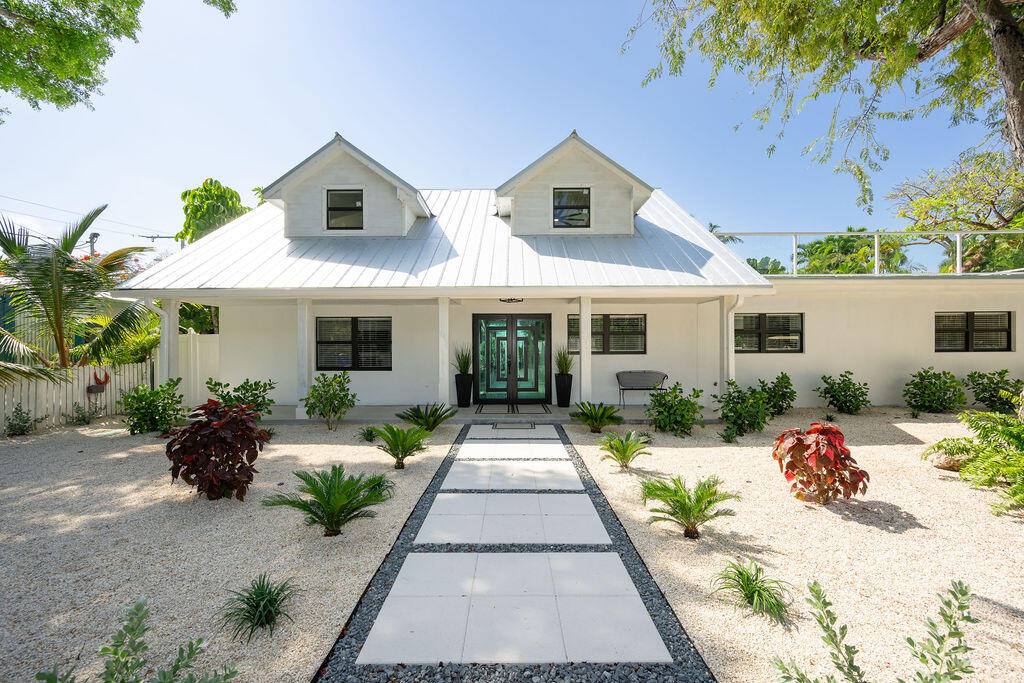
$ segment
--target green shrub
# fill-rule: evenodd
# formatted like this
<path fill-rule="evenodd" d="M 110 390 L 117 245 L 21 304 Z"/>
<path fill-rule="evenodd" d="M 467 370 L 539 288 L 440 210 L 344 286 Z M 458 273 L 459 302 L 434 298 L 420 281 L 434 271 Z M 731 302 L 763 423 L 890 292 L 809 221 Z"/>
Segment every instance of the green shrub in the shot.
<path fill-rule="evenodd" d="M 622 424 L 623 418 L 618 413 L 618 408 L 602 403 L 596 404 L 589 402 L 575 403 L 576 411 L 569 414 L 570 418 L 580 422 L 590 428 L 591 433 L 600 433 L 603 427 L 615 424 Z"/>
<path fill-rule="evenodd" d="M 84 426 L 90 424 L 96 419 L 104 414 L 104 410 L 99 407 L 94 407 L 90 405 L 84 406 L 74 401 L 70 415 L 67 413 L 63 414 L 63 418 L 68 425 L 77 426 Z"/>
<path fill-rule="evenodd" d="M 647 416 L 652 426 L 658 431 L 669 432 L 677 436 L 691 435 L 694 425 L 703 425 L 702 411 L 704 407 L 698 401 L 703 392 L 699 389 L 694 388 L 690 394 L 686 395 L 681 384 L 677 381 L 673 386 L 663 390 L 651 392 L 649 402 L 645 410 Z"/>
<path fill-rule="evenodd" d="M 766 395 L 770 414 L 773 418 L 784 414 L 792 408 L 797 395 L 792 383 L 791 379 L 787 373 L 782 372 L 770 383 L 763 380 L 758 381 L 760 390 Z"/>
<path fill-rule="evenodd" d="M 601 460 L 613 460 L 623 469 L 628 469 L 632 461 L 641 455 L 647 455 L 651 453 L 645 449 L 649 443 L 648 439 L 638 434 L 634 431 L 630 431 L 623 435 L 612 433 L 607 435 L 600 440 L 600 449 L 606 453 Z"/>
<path fill-rule="evenodd" d="M 917 671 L 912 681 L 936 683 L 961 680 L 963 675 L 975 672 L 965 655 L 973 650 L 964 643 L 963 624 L 977 623 L 978 619 L 971 616 L 969 609 L 973 594 L 964 582 L 954 581 L 946 596 L 940 595 L 939 622 L 929 618 L 925 621 L 928 637 L 920 643 L 911 638 L 906 639 L 913 658 L 927 666 L 924 671 Z M 857 648 L 844 643 L 848 628 L 844 625 L 836 627 L 837 617 L 823 588 L 816 581 L 808 585 L 811 596 L 805 600 L 811 606 L 813 615 L 823 633 L 822 641 L 827 645 L 832 663 L 844 680 L 857 682 L 869 680 L 865 673 L 856 663 Z M 811 683 L 811 679 L 792 660 L 787 664 L 777 655 L 772 661 L 781 682 Z M 837 680 L 832 676 L 828 676 L 827 681 Z"/>
<path fill-rule="evenodd" d="M 270 407 L 276 402 L 268 395 L 276 387 L 276 383 L 272 380 L 263 381 L 246 379 L 232 389 L 229 383 L 217 381 L 209 377 L 206 383 L 207 389 L 221 402 L 227 405 L 236 405 L 250 406 L 252 411 L 258 414 L 257 418 L 272 414 Z"/>
<path fill-rule="evenodd" d="M 10 437 L 26 435 L 32 433 L 36 428 L 38 424 L 46 420 L 48 415 L 36 418 L 33 418 L 30 412 L 24 409 L 22 403 L 20 402 L 15 406 L 10 415 L 6 420 L 4 426 L 4 432 L 5 436 Z"/>
<path fill-rule="evenodd" d="M 554 362 L 557 374 L 571 374 L 575 361 L 574 357 L 565 345 L 557 348 L 554 354 Z"/>
<path fill-rule="evenodd" d="M 391 499 L 394 487 L 392 482 L 383 475 L 368 476 L 363 473 L 355 476 L 346 475 L 342 465 L 333 465 L 329 471 L 316 471 L 312 472 L 296 471 L 292 473 L 303 482 L 298 488 L 298 492 L 311 497 L 306 499 L 298 495 L 276 494 L 262 501 L 262 505 L 269 507 L 291 507 L 304 513 L 306 524 L 310 526 L 319 525 L 324 528 L 324 536 L 336 536 L 340 534 L 342 526 L 356 519 L 374 517 L 375 513 L 369 508 Z"/>
<path fill-rule="evenodd" d="M 763 430 L 768 421 L 770 412 L 768 395 L 758 387 L 741 388 L 734 380 L 728 380 L 725 392 L 720 395 L 716 394 L 712 396 L 719 405 L 718 411 L 721 421 L 734 429 L 730 433 L 741 436 L 749 432 Z"/>
<path fill-rule="evenodd" d="M 344 416 L 356 403 L 357 395 L 350 390 L 350 376 L 346 370 L 332 375 L 321 374 L 316 376 L 307 396 L 301 399 L 308 415 L 325 420 L 328 430 L 333 430 Z"/>
<path fill-rule="evenodd" d="M 734 510 L 718 507 L 721 503 L 741 498 L 737 494 L 721 491 L 722 480 L 714 476 L 698 480 L 693 489 L 688 488 L 685 482 L 677 476 L 667 481 L 656 479 L 647 480 L 641 483 L 642 500 L 645 505 L 650 500 L 655 500 L 663 506 L 650 510 L 654 513 L 648 521 L 652 524 L 660 521 L 674 523 L 683 528 L 685 537 L 695 539 L 699 537 L 699 527 L 718 517 L 735 515 Z"/>
<path fill-rule="evenodd" d="M 1008 377 L 1009 370 L 1004 369 L 997 371 L 989 372 L 971 371 L 966 377 L 964 383 L 972 392 L 976 403 L 982 404 L 991 411 L 1003 413 L 1014 413 L 1014 406 L 1011 400 L 1004 396 L 1004 392 L 1012 396 L 1019 396 L 1024 390 L 1024 380 Z"/>
<path fill-rule="evenodd" d="M 723 430 L 718 433 L 719 437 L 726 443 L 735 443 L 741 435 L 736 428 L 732 425 L 727 424 Z"/>
<path fill-rule="evenodd" d="M 903 395 L 907 405 L 916 413 L 924 412 L 935 413 L 948 413 L 953 412 L 966 404 L 966 397 L 959 380 L 949 371 L 936 371 L 932 366 L 920 370 L 912 375 L 910 380 L 906 383 Z"/>
<path fill-rule="evenodd" d="M 99 679 L 105 683 L 140 683 L 144 675 L 149 676 L 146 680 L 156 683 L 222 683 L 236 677 L 238 673 L 234 666 L 226 666 L 220 671 L 209 672 L 198 677 L 190 671 L 194 666 L 196 659 L 206 646 L 201 638 L 189 642 L 178 648 L 177 656 L 168 669 L 153 670 L 144 656 L 150 646 L 143 638 L 150 629 L 146 622 L 150 614 L 145 600 L 141 600 L 128 609 L 127 617 L 120 628 L 111 639 L 109 644 L 98 650 L 104 661 L 104 669 Z M 78 683 L 73 668 L 62 674 L 57 666 L 51 670 L 38 673 L 35 678 L 46 683 Z"/>
<path fill-rule="evenodd" d="M 374 431 L 382 441 L 377 447 L 395 459 L 394 469 L 405 469 L 404 460 L 409 457 L 426 449 L 424 442 L 432 433 L 421 427 L 415 426 L 405 429 L 389 424 L 384 424 L 381 428 L 373 427 Z"/>
<path fill-rule="evenodd" d="M 869 387 L 867 383 L 858 383 L 853 378 L 852 371 L 846 370 L 837 378 L 827 375 L 821 376 L 822 386 L 816 388 L 816 392 L 822 399 L 826 401 L 826 405 L 844 414 L 857 414 L 862 410 L 871 405 L 869 397 Z"/>
<path fill-rule="evenodd" d="M 221 625 L 231 630 L 233 639 L 239 639 L 244 634 L 248 644 L 258 631 L 265 629 L 270 636 L 274 633 L 279 616 L 293 621 L 284 609 L 287 603 L 301 591 L 292 584 L 291 578 L 275 584 L 266 573 L 261 573 L 257 578 L 252 580 L 249 585 L 238 591 L 232 590 L 221 612 Z"/>
<path fill-rule="evenodd" d="M 368 443 L 372 443 L 376 440 L 377 436 L 376 432 L 372 426 L 368 426 L 361 429 L 359 433 L 360 437 L 364 442 Z"/>
<path fill-rule="evenodd" d="M 458 408 L 450 407 L 444 403 L 433 403 L 428 405 L 416 405 L 396 414 L 396 416 L 406 422 L 432 432 L 436 430 L 441 424 L 458 413 Z"/>
<path fill-rule="evenodd" d="M 454 349 L 454 356 L 455 360 L 451 363 L 458 374 L 472 374 L 473 355 L 471 347 L 461 346 Z"/>
<path fill-rule="evenodd" d="M 124 421 L 130 434 L 155 432 L 166 433 L 183 420 L 185 415 L 182 395 L 177 393 L 177 389 L 181 382 L 181 378 L 172 378 L 153 389 L 140 385 L 124 393 L 118 403 L 125 415 Z"/>
<path fill-rule="evenodd" d="M 724 592 L 731 594 L 737 603 L 749 606 L 755 614 L 766 615 L 777 622 L 786 623 L 788 619 L 789 609 L 787 602 L 790 584 L 784 581 L 767 578 L 763 567 L 752 559 L 746 565 L 733 561 L 728 562 L 725 569 L 718 573 L 713 582 L 715 586 L 713 593 Z"/>

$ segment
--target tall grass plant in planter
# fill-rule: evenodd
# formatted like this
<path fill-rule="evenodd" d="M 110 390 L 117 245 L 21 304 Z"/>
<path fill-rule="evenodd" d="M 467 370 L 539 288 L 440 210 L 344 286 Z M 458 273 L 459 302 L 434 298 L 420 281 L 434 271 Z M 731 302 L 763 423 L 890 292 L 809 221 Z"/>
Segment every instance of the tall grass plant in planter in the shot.
<path fill-rule="evenodd" d="M 565 345 L 557 348 L 554 355 L 554 359 L 556 371 L 555 378 L 557 407 L 566 408 L 570 406 L 571 400 L 572 383 L 573 377 L 571 373 L 575 362 L 573 356 Z"/>
<path fill-rule="evenodd" d="M 468 407 L 471 405 L 473 382 L 473 355 L 470 347 L 462 346 L 456 348 L 454 352 L 455 360 L 451 363 L 456 370 L 455 379 L 458 407 Z"/>

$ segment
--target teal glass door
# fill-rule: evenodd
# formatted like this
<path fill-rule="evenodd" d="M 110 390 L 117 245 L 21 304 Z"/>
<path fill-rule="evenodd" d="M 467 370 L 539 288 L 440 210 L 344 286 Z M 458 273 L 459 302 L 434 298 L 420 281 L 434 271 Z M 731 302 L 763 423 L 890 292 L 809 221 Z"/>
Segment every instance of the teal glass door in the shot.
<path fill-rule="evenodd" d="M 473 316 L 474 362 L 475 373 L 474 398 L 477 403 L 550 403 L 550 315 L 501 315 L 479 314 Z"/>

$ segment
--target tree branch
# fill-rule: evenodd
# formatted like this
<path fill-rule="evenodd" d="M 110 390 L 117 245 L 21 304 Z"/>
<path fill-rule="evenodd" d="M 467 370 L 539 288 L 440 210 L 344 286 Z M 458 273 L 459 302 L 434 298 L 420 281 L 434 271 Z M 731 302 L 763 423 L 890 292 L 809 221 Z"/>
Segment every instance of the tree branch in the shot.
<path fill-rule="evenodd" d="M 14 22 L 22 24 L 31 29 L 36 30 L 36 24 L 29 18 L 9 10 L 4 7 L 0 6 L 0 16 Z"/>

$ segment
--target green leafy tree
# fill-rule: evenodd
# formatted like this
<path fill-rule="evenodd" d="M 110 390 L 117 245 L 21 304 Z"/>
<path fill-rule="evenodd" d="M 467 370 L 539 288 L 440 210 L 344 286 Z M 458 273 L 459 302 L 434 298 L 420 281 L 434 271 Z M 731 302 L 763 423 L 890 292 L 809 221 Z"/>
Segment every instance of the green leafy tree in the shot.
<path fill-rule="evenodd" d="M 746 260 L 747 264 L 760 273 L 766 275 L 784 274 L 788 272 L 787 268 L 777 259 L 765 256 L 758 259 L 749 256 Z"/>
<path fill-rule="evenodd" d="M 850 235 L 830 235 L 798 246 L 798 272 L 810 274 L 857 274 L 872 273 L 874 268 L 874 237 L 869 235 L 857 235 L 858 232 L 865 232 L 865 228 L 846 227 Z M 884 273 L 907 273 L 915 269 L 905 250 L 907 239 L 902 237 L 886 237 L 880 239 L 880 270 Z"/>
<path fill-rule="evenodd" d="M 207 178 L 199 187 L 185 190 L 181 195 L 185 217 L 183 228 L 175 237 L 179 240 L 184 240 L 189 243 L 201 238 L 230 221 L 248 212 L 251 208 L 242 205 L 240 195 L 233 189 L 212 178 Z"/>
<path fill-rule="evenodd" d="M 100 92 L 100 86 L 105 82 L 103 67 L 114 52 L 114 42 L 123 39 L 137 40 L 143 0 L 0 0 L 0 90 L 11 93 L 37 110 L 45 102 L 64 109 L 80 104 L 92 108 L 91 96 Z M 202 0 L 228 16 L 236 10 L 233 0 Z M 9 110 L 0 107 L 0 124 Z"/>
<path fill-rule="evenodd" d="M 712 222 L 708 222 L 708 230 L 720 241 L 724 244 L 737 244 L 743 242 L 742 238 L 735 235 L 722 234 L 722 226 Z"/>
<path fill-rule="evenodd" d="M 831 110 L 822 134 L 803 149 L 820 164 L 833 163 L 836 171 L 850 173 L 860 184 L 859 203 L 870 207 L 872 196 L 869 174 L 886 161 L 890 152 L 878 135 L 878 122 L 888 120 L 907 122 L 941 109 L 949 112 L 952 124 L 983 119 L 1007 141 L 1018 163 L 1024 163 L 1024 38 L 1020 24 L 1024 11 L 1021 0 L 925 0 L 917 3 L 892 0 L 846 0 L 794 2 L 779 0 L 724 2 L 716 0 L 651 0 L 627 35 L 627 45 L 641 28 L 652 23 L 661 30 L 661 62 L 649 71 L 645 83 L 665 74 L 682 75 L 688 56 L 695 54 L 711 65 L 711 86 L 724 68 L 733 70 L 767 95 L 764 104 L 753 113 L 760 126 L 775 125 L 781 138 L 789 121 L 809 102 L 827 103 Z M 890 93 L 893 101 L 911 100 L 895 110 L 886 106 Z"/>

